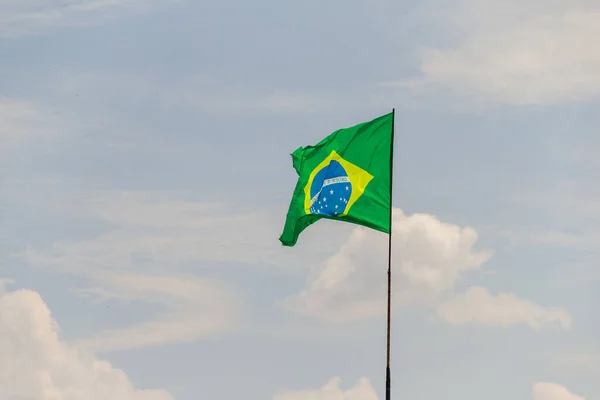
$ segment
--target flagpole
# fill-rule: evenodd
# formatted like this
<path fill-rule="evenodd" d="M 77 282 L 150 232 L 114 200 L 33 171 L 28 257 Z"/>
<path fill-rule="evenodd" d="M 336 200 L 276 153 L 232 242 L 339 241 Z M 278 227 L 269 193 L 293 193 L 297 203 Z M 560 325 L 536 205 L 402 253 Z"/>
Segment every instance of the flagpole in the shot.
<path fill-rule="evenodd" d="M 387 343 L 386 366 L 386 400 L 391 400 L 391 378 L 390 363 L 391 321 L 391 270 L 392 248 L 392 225 L 393 201 L 392 203 L 393 195 L 393 171 L 394 136 L 395 114 L 395 109 L 392 109 L 392 125 L 391 138 L 390 161 L 390 203 L 389 224 L 388 247 L 387 297 Z"/>

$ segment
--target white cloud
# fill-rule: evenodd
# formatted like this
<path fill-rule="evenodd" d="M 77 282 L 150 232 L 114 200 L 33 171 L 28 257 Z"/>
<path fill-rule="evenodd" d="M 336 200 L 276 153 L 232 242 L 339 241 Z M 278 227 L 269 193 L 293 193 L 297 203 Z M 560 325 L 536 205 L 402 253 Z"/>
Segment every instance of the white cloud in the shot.
<path fill-rule="evenodd" d="M 187 263 L 210 262 L 238 262 L 251 265 L 278 266 L 291 260 L 290 254 L 298 253 L 296 249 L 283 252 L 277 238 L 283 225 L 266 213 L 238 211 L 234 213 L 227 203 L 206 203 L 181 199 L 182 193 L 149 192 L 103 193 L 83 199 L 79 196 L 64 199 L 60 197 L 55 200 L 56 206 L 70 213 L 77 211 L 83 215 L 94 217 L 111 224 L 114 228 L 94 238 L 72 242 L 56 242 L 48 252 L 30 249 L 23 253 L 24 258 L 34 265 L 59 269 L 68 272 L 108 270 L 135 270 L 142 267 L 144 271 L 162 271 Z"/>
<path fill-rule="evenodd" d="M 259 86 L 238 85 L 201 72 L 183 76 L 170 76 L 157 73 L 139 71 L 135 74 L 110 71 L 109 73 L 98 70 L 83 72 L 73 71 L 61 72 L 54 74 L 47 88 L 68 100 L 81 93 L 94 93 L 93 100 L 100 106 L 119 104 L 125 107 L 149 104 L 168 110 L 195 110 L 218 116 L 263 115 L 285 115 L 323 112 L 338 104 L 339 100 L 327 93 L 295 91 L 284 88 L 270 89 Z"/>
<path fill-rule="evenodd" d="M 80 341 L 81 345 L 96 351 L 113 351 L 190 341 L 233 330 L 240 321 L 242 307 L 240 299 L 229 287 L 217 281 L 189 276 L 165 276 L 106 274 L 95 277 L 96 287 L 81 291 L 87 295 L 97 297 L 101 300 L 116 299 L 127 302 L 136 300 L 160 305 L 166 310 L 150 321 L 138 323 L 131 326 L 102 332 L 90 338 Z"/>
<path fill-rule="evenodd" d="M 478 237 L 475 230 L 441 222 L 435 217 L 425 214 L 404 215 L 401 210 L 395 208 L 393 227 L 393 300 L 396 306 L 416 304 L 430 304 L 442 294 L 450 290 L 463 273 L 477 269 L 491 257 L 491 252 L 474 250 Z M 387 258 L 387 236 L 358 226 L 338 252 L 315 270 L 306 289 L 284 301 L 285 306 L 297 312 L 329 320 L 341 321 L 381 314 L 385 309 Z"/>
<path fill-rule="evenodd" d="M 570 329 L 572 325 L 572 317 L 566 310 L 558 308 L 545 308 L 528 300 L 522 299 L 513 294 L 507 293 L 501 293 L 495 296 L 484 287 L 472 287 L 466 292 L 440 304 L 437 309 L 438 315 L 447 322 L 454 324 L 463 324 L 474 323 L 505 327 L 516 324 L 525 324 L 535 329 L 540 329 L 547 326 L 557 326 L 564 329 Z"/>
<path fill-rule="evenodd" d="M 586 400 L 585 398 L 571 393 L 564 387 L 558 384 L 554 383 L 543 382 L 539 382 L 534 384 L 532 390 L 533 400 Z"/>
<path fill-rule="evenodd" d="M 0 152 L 5 151 L 9 148 L 34 138 L 51 137 L 59 133 L 60 127 L 60 121 L 48 112 L 43 110 L 35 104 L 26 101 L 0 98 L 0 131 Z"/>
<path fill-rule="evenodd" d="M 4 1 L 0 5 L 0 37 L 10 37 L 34 34 L 57 27 L 74 26 L 86 26 L 98 23 L 104 19 L 116 16 L 124 12 L 141 12 L 162 3 L 174 2 L 178 0 L 15 0 Z"/>
<path fill-rule="evenodd" d="M 283 392 L 273 397 L 272 400 L 377 400 L 378 397 L 369 380 L 365 378 L 360 378 L 354 387 L 344 390 L 340 386 L 342 380 L 338 377 L 334 377 L 320 389 L 292 391 Z M 586 400 L 585 398 L 571 393 L 564 387 L 555 383 L 539 382 L 532 385 L 532 400 Z"/>
<path fill-rule="evenodd" d="M 193 263 L 200 266 L 202 262 L 233 262 L 259 266 L 280 267 L 285 263 L 288 267 L 306 262 L 306 258 L 330 249 L 317 236 L 307 237 L 302 246 L 283 251 L 278 239 L 284 222 L 285 210 L 278 212 L 279 218 L 274 218 L 273 213 L 259 212 L 232 211 L 231 203 L 208 203 L 184 199 L 189 193 L 162 191 L 144 191 L 73 194 L 55 193 L 48 189 L 40 202 L 30 196 L 22 200 L 41 207 L 51 207 L 55 211 L 95 218 L 108 223 L 113 228 L 95 237 L 76 241 L 56 241 L 48 251 L 30 248 L 21 255 L 28 261 L 38 267 L 53 268 L 72 273 L 85 273 L 89 271 L 128 271 L 161 272 L 167 269 L 173 271 L 177 266 Z M 328 233 L 346 231 L 339 223 L 325 226 Z M 302 261 L 295 257 L 302 251 Z M 313 233 L 321 231 L 318 226 Z"/>
<path fill-rule="evenodd" d="M 173 400 L 172 396 L 164 390 L 137 390 L 123 371 L 115 368 L 107 362 L 64 342 L 60 338 L 58 325 L 53 319 L 49 309 L 37 292 L 26 290 L 21 290 L 0 294 L 0 382 L 0 399 L 17 399 L 106 400 Z"/>
<path fill-rule="evenodd" d="M 360 378 L 354 387 L 344 390 L 340 387 L 341 379 L 338 377 L 332 379 L 325 385 L 322 388 L 315 390 L 291 391 L 282 393 L 273 397 L 273 400 L 377 400 L 378 398 L 376 393 L 369 380 L 365 378 Z"/>
<path fill-rule="evenodd" d="M 600 68 L 600 46 L 590 38 L 600 36 L 600 9 L 597 2 L 585 0 L 576 0 L 571 2 L 534 0 L 497 2 L 490 0 L 456 0 L 440 8 L 445 17 L 435 16 L 445 23 L 440 25 L 452 43 L 441 46 L 423 48 L 420 53 L 420 63 L 421 77 L 411 82 L 418 88 L 429 87 L 448 89 L 477 103 L 492 102 L 519 105 L 552 105 L 572 101 L 592 99 L 600 94 L 600 78 L 597 73 Z M 411 81 L 396 83 L 405 87 Z"/>
<path fill-rule="evenodd" d="M 182 200 L 179 193 L 143 192 L 105 194 L 88 198 L 72 197 L 70 202 L 56 198 L 57 206 L 66 208 L 65 212 L 76 212 L 85 217 L 95 216 L 108 224 L 109 231 L 94 238 L 79 241 L 54 243 L 49 250 L 29 249 L 20 255 L 32 265 L 84 277 L 92 281 L 91 287 L 78 291 L 84 295 L 91 295 L 100 299 L 137 300 L 158 305 L 164 310 L 153 319 L 127 327 L 103 332 L 82 342 L 96 350 L 109 351 L 195 340 L 236 328 L 244 316 L 242 303 L 233 289 L 220 282 L 201 278 L 195 273 L 190 276 L 180 276 L 177 271 L 191 267 L 199 274 L 207 262 L 232 262 L 263 266 L 281 266 L 283 262 L 293 260 L 293 255 L 283 251 L 277 239 L 280 226 L 263 214 L 235 214 L 225 205 Z"/>
<path fill-rule="evenodd" d="M 433 216 L 425 214 L 404 215 L 400 209 L 394 209 L 392 273 L 393 298 L 394 307 L 411 306 L 436 306 L 438 315 L 447 322 L 458 324 L 478 322 L 483 324 L 501 326 L 523 323 L 535 328 L 547 325 L 557 325 L 566 329 L 570 328 L 572 323 L 570 314 L 565 310 L 554 308 L 546 308 L 512 294 L 491 295 L 486 288 L 475 287 L 461 295 L 454 295 L 454 286 L 465 273 L 479 269 L 491 256 L 491 252 L 475 250 L 479 235 L 474 229 L 441 222 Z M 358 226 L 335 255 L 331 257 L 313 271 L 306 288 L 299 293 L 285 299 L 282 304 L 291 311 L 329 321 L 342 322 L 369 317 L 385 313 L 387 261 L 387 236 Z"/>
<path fill-rule="evenodd" d="M 257 235 L 268 224 L 257 215 L 233 215 L 222 205 L 201 203 L 176 199 L 173 193 L 114 193 L 82 198 L 75 196 L 63 202 L 59 196 L 56 200 L 58 208 L 65 207 L 67 212 L 99 218 L 113 227 L 108 232 L 87 240 L 54 243 L 48 251 L 29 248 L 20 255 L 33 266 L 51 269 L 87 278 L 93 283 L 78 293 L 103 301 L 111 299 L 126 302 L 135 300 L 160 306 L 162 311 L 150 320 L 103 332 L 81 341 L 81 344 L 98 351 L 113 351 L 191 341 L 235 329 L 243 318 L 243 306 L 234 289 L 216 280 L 177 274 L 180 266 L 209 261 L 232 261 L 258 263 L 269 253 L 269 246 L 264 244 L 264 236 Z M 273 233 L 272 250 L 277 247 L 276 237 Z"/>

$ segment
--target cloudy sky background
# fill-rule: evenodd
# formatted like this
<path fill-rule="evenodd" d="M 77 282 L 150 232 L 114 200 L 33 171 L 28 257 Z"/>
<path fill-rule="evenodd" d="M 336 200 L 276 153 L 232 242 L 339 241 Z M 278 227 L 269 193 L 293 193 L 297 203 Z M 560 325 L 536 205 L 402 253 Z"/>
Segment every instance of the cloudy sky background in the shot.
<path fill-rule="evenodd" d="M 352 226 L 323 221 L 306 230 L 296 248 L 282 248 L 278 241 L 296 177 L 288 154 L 299 146 L 313 144 L 334 130 L 367 120 L 396 109 L 393 332 L 392 343 L 393 398 L 421 400 L 588 400 L 600 398 L 600 244 L 600 160 L 600 75 L 600 4 L 595 0 L 432 0 L 403 2 L 352 0 L 295 2 L 224 0 L 5 0 L 0 3 L 0 352 L 0 398 L 12 400 L 64 399 L 165 400 L 227 399 L 262 400 L 382 400 L 384 393 L 386 236 Z"/>

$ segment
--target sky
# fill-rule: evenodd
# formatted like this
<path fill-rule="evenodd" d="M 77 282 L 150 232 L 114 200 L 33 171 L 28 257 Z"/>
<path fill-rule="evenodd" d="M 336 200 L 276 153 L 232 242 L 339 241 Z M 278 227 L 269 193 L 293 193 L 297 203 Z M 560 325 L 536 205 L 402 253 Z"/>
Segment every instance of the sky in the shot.
<path fill-rule="evenodd" d="M 295 248 L 283 247 L 278 240 L 297 177 L 289 154 L 299 147 L 314 144 L 332 132 L 396 110 L 393 241 L 392 398 L 419 400 L 591 400 L 600 398 L 600 188 L 600 74 L 600 3 L 596 0 L 410 0 L 253 1 L 231 0 L 5 0 L 0 2 L 0 356 L 0 400 L 186 400 L 209 399 L 280 400 L 384 400 L 385 390 L 385 315 L 387 235 L 336 221 L 319 221 L 304 232 Z"/>

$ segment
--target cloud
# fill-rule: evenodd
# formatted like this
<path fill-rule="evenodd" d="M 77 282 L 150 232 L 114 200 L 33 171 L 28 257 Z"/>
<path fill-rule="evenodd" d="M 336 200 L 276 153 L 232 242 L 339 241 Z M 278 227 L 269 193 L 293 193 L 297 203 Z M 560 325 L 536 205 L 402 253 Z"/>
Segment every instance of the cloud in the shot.
<path fill-rule="evenodd" d="M 596 1 L 580 0 L 569 2 L 532 0 L 497 2 L 490 0 L 455 0 L 444 6 L 426 8 L 430 10 L 440 10 L 431 18 L 436 18 L 448 41 L 443 45 L 424 47 L 419 51 L 421 76 L 412 80 L 397 82 L 391 85 L 421 89 L 445 89 L 475 103 L 490 103 L 520 105 L 556 105 L 568 102 L 593 99 L 600 94 L 600 78 L 596 72 L 600 69 L 600 47 L 588 38 L 600 36 L 600 9 Z M 430 0 L 429 6 L 438 2 Z"/>
<path fill-rule="evenodd" d="M 279 266 L 296 251 L 282 253 L 277 238 L 282 224 L 265 213 L 255 212 L 234 211 L 229 203 L 207 203 L 182 199 L 186 194 L 174 192 L 139 192 L 102 193 L 82 198 L 75 196 L 62 202 L 62 196 L 56 199 L 56 207 L 70 213 L 74 212 L 103 221 L 111 226 L 107 231 L 95 237 L 78 241 L 63 241 L 54 243 L 49 251 L 30 249 L 21 254 L 28 262 L 39 267 L 54 268 L 67 272 L 110 270 L 118 271 L 139 269 L 158 271 L 184 264 L 203 262 L 240 262 L 248 265 Z"/>
<path fill-rule="evenodd" d="M 287 391 L 274 396 L 272 400 L 377 400 L 378 397 L 368 378 L 360 378 L 353 388 L 344 390 L 340 387 L 341 381 L 340 377 L 335 377 L 321 388 L 313 390 Z M 586 400 L 585 398 L 571 393 L 564 387 L 556 383 L 538 382 L 533 385 L 532 390 L 532 400 Z"/>
<path fill-rule="evenodd" d="M 554 308 L 546 308 L 512 294 L 491 295 L 487 289 L 480 287 L 473 287 L 464 294 L 454 295 L 454 286 L 464 274 L 481 268 L 483 264 L 491 258 L 491 251 L 475 249 L 479 236 L 474 229 L 442 222 L 435 217 L 427 214 L 405 215 L 400 209 L 394 209 L 393 229 L 392 284 L 393 290 L 392 299 L 395 307 L 418 306 L 433 306 L 443 320 L 453 324 L 480 323 L 495 326 L 505 326 L 522 323 L 537 329 L 547 325 L 556 325 L 565 329 L 571 328 L 571 315 L 565 310 Z M 342 322 L 370 317 L 385 312 L 387 260 L 387 239 L 385 235 L 357 226 L 337 253 L 313 270 L 306 288 L 298 293 L 283 300 L 282 305 L 291 311 L 327 321 Z"/>
<path fill-rule="evenodd" d="M 83 240 L 54 242 L 49 249 L 29 248 L 19 255 L 31 265 L 83 277 L 90 281 L 89 287 L 77 290 L 80 294 L 100 300 L 137 301 L 159 306 L 162 311 L 150 320 L 130 326 L 103 332 L 81 342 L 97 351 L 115 351 L 139 347 L 154 346 L 200 339 L 237 328 L 244 317 L 243 303 L 234 289 L 217 280 L 199 277 L 207 264 L 236 262 L 252 266 L 280 267 L 285 261 L 292 262 L 294 253 L 283 252 L 277 239 L 280 226 L 263 214 L 235 212 L 226 204 L 196 202 L 182 199 L 181 193 L 149 192 L 110 192 L 87 197 L 71 196 L 70 201 L 62 201 L 61 197 L 49 202 L 45 206 L 64 208 L 64 212 L 77 214 L 87 218 L 91 216 L 104 222 L 109 229 L 98 236 Z M 186 275 L 179 274 L 180 270 L 187 270 Z M 45 202 L 53 196 L 44 196 Z"/>
<path fill-rule="evenodd" d="M 241 318 L 241 301 L 230 288 L 218 281 L 188 276 L 156 276 L 132 274 L 108 274 L 95 277 L 95 283 L 99 286 L 79 291 L 86 295 L 97 298 L 101 301 L 115 299 L 126 302 L 139 301 L 160 305 L 166 310 L 150 321 L 140 323 L 124 328 L 105 331 L 79 342 L 83 346 L 98 351 L 114 351 L 191 341 L 234 329 Z"/>
<path fill-rule="evenodd" d="M 50 87 L 53 92 L 68 99 L 77 94 L 94 93 L 93 99 L 101 106 L 119 104 L 127 107 L 151 104 L 167 110 L 198 110 L 208 114 L 220 116 L 293 115 L 309 113 L 319 113 L 330 109 L 340 101 L 327 93 L 288 90 L 284 87 L 276 89 L 250 85 L 240 86 L 234 83 L 200 72 L 191 75 L 179 76 L 172 76 L 142 71 L 135 74 L 123 72 L 106 72 L 98 70 L 90 72 L 82 72 L 72 71 L 56 73 L 53 77 Z"/>
<path fill-rule="evenodd" d="M 236 261 L 259 262 L 268 252 L 256 236 L 257 228 L 266 224 L 254 215 L 233 215 L 222 205 L 177 200 L 167 193 L 135 193 L 100 194 L 87 199 L 76 198 L 75 203 L 57 201 L 60 206 L 85 217 L 94 216 L 110 226 L 108 232 L 87 240 L 55 242 L 48 251 L 30 248 L 19 255 L 29 264 L 41 268 L 46 268 L 86 278 L 91 284 L 77 293 L 99 301 L 115 300 L 125 302 L 139 301 L 158 306 L 163 310 L 152 319 L 125 327 L 106 331 L 81 341 L 82 345 L 98 351 L 113 351 L 191 341 L 234 329 L 243 317 L 243 306 L 234 289 L 218 280 L 179 274 L 178 267 L 205 261 Z"/>
<path fill-rule="evenodd" d="M 440 295 L 452 289 L 459 277 L 466 272 L 478 269 L 491 257 L 491 252 L 474 250 L 479 235 L 474 229 L 441 222 L 433 216 L 425 214 L 404 215 L 400 209 L 395 209 L 393 225 L 393 299 L 395 306 L 432 304 Z M 285 299 L 284 306 L 296 312 L 328 320 L 345 321 L 379 314 L 385 310 L 387 258 L 387 236 L 357 226 L 352 232 L 349 238 L 336 254 L 314 270 L 307 287 L 296 295 Z"/>
<path fill-rule="evenodd" d="M 466 293 L 458 295 L 451 299 L 440 304 L 437 308 L 437 313 L 443 320 L 452 324 L 463 324 L 474 323 L 505 327 L 516 324 L 525 324 L 535 329 L 540 329 L 547 326 L 555 326 L 569 330 L 572 326 L 572 317 L 566 310 L 555 308 L 545 308 L 528 300 L 522 299 L 513 294 L 507 293 L 501 293 L 495 296 L 490 293 L 485 287 L 471 287 Z"/>
<path fill-rule="evenodd" d="M 174 2 L 178 0 L 21 0 L 13 1 L 9 0 L 0 3 L 0 37 L 12 37 L 35 34 L 54 28 L 70 26 L 80 27 L 97 24 L 106 18 L 110 18 L 125 12 L 141 12 L 162 3 Z"/>
<path fill-rule="evenodd" d="M 571 393 L 564 387 L 555 383 L 539 382 L 534 384 L 532 390 L 533 400 L 586 400 L 585 398 Z"/>
<path fill-rule="evenodd" d="M 76 400 L 84 398 L 88 400 L 173 400 L 172 396 L 164 390 L 137 390 L 125 373 L 93 355 L 69 344 L 60 339 L 59 327 L 52 317 L 51 312 L 38 293 L 30 290 L 20 290 L 0 294 L 0 382 L 0 399 L 47 399 Z"/>
<path fill-rule="evenodd" d="M 273 400 L 377 400 L 378 397 L 369 380 L 365 378 L 360 378 L 353 388 L 344 390 L 340 387 L 341 379 L 336 376 L 320 389 L 312 390 L 290 391 L 279 394 L 273 397 Z M 538 382 L 533 385 L 532 390 L 532 400 L 586 400 L 585 398 L 571 393 L 564 387 L 556 383 Z"/>
<path fill-rule="evenodd" d="M 50 138 L 60 133 L 61 129 L 61 121 L 46 110 L 28 101 L 0 98 L 0 131 L 0 152 L 5 151 L 18 145 L 34 138 Z"/>
<path fill-rule="evenodd" d="M 340 387 L 341 379 L 336 376 L 320 389 L 315 390 L 291 391 L 282 393 L 273 397 L 273 400 L 377 400 L 378 397 L 369 380 L 365 378 L 360 378 L 354 387 L 344 390 Z"/>

